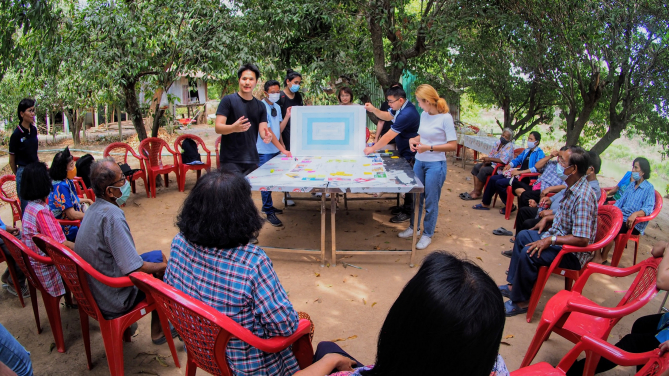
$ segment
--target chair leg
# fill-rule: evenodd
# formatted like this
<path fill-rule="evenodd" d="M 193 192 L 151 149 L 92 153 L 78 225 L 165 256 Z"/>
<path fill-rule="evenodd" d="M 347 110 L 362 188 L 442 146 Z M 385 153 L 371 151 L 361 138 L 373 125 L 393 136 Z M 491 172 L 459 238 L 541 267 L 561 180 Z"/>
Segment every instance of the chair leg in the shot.
<path fill-rule="evenodd" d="M 601 358 L 601 356 L 591 351 L 586 351 L 585 354 L 586 358 L 585 359 L 584 371 L 583 375 L 589 375 L 587 376 L 595 375 L 595 371 L 598 364 Z"/>
<path fill-rule="evenodd" d="M 567 277 L 565 277 L 565 290 L 570 291 L 573 285 L 573 280 Z"/>
<path fill-rule="evenodd" d="M 633 265 L 636 265 L 637 259 L 637 255 L 639 246 L 640 238 L 639 240 L 635 240 L 635 247 L 634 252 Z"/>
<path fill-rule="evenodd" d="M 47 312 L 48 319 L 51 326 L 52 333 L 56 344 L 57 351 L 63 353 L 66 351 L 64 341 L 63 334 L 60 311 L 60 306 L 59 302 L 61 297 L 53 297 L 47 293 L 43 293 L 42 296 L 44 305 Z"/>
<path fill-rule="evenodd" d="M 22 290 L 20 287 L 17 275 L 16 274 L 15 267 L 16 269 L 16 264 L 10 260 L 6 261 L 7 265 L 7 268 L 11 277 L 16 292 L 17 292 L 20 303 L 23 309 L 24 306 L 25 308 L 25 304 L 22 292 Z M 27 279 L 24 283 L 28 283 Z"/>
<path fill-rule="evenodd" d="M 123 333 L 124 329 L 117 331 L 111 321 L 101 319 L 99 322 L 104 344 L 106 354 L 111 376 L 124 376 L 123 348 Z"/>
<path fill-rule="evenodd" d="M 141 177 L 144 182 L 145 190 L 146 190 L 147 198 L 150 198 L 150 189 L 148 184 L 147 186 L 147 182 L 145 177 L 143 176 Z"/>
<path fill-rule="evenodd" d="M 537 306 L 546 283 L 549 276 L 548 273 L 548 267 L 540 267 L 537 280 L 533 289 L 530 299 L 527 312 L 526 319 L 528 323 L 530 322 Z"/>
<path fill-rule="evenodd" d="M 169 186 L 169 178 L 168 174 L 162 174 L 164 175 L 164 179 L 165 187 L 168 188 Z M 177 176 L 178 178 L 178 175 Z"/>
<path fill-rule="evenodd" d="M 89 370 L 92 368 L 91 355 L 90 343 L 89 322 L 89 318 L 87 314 L 80 305 L 79 307 L 79 312 L 82 331 L 82 335 L 84 343 L 86 356 L 87 360 L 87 366 Z"/>
<path fill-rule="evenodd" d="M 151 196 L 152 198 L 156 198 L 156 177 L 159 175 L 151 174 L 148 177 L 150 181 Z"/>
<path fill-rule="evenodd" d="M 166 317 L 162 317 L 159 313 L 159 317 L 162 329 L 173 357 L 176 368 L 180 368 L 177 352 L 175 347 L 174 340 L 171 335 L 171 331 L 169 326 L 169 322 Z"/>
<path fill-rule="evenodd" d="M 131 184 L 132 192 L 134 195 L 136 192 L 136 187 L 135 180 L 133 180 L 129 183 Z"/>
<path fill-rule="evenodd" d="M 534 335 L 520 366 L 521 368 L 529 366 L 534 359 L 536 355 L 540 349 L 543 343 L 547 340 L 549 335 L 551 334 L 552 326 L 550 322 L 542 319 L 539 324 Z"/>
<path fill-rule="evenodd" d="M 505 208 L 505 219 L 508 220 L 510 219 L 511 211 L 514 204 L 515 197 L 513 194 L 511 186 L 507 187 L 507 200 Z"/>
<path fill-rule="evenodd" d="M 29 286 L 31 298 L 31 302 L 36 323 L 38 334 L 42 333 L 42 329 L 40 323 L 38 305 L 37 300 L 37 296 L 35 287 L 31 284 L 29 282 Z"/>
<path fill-rule="evenodd" d="M 186 376 L 195 376 L 196 374 L 197 367 L 195 363 L 191 358 L 192 357 L 188 356 L 186 367 Z"/>
<path fill-rule="evenodd" d="M 621 260 L 623 251 L 624 251 L 625 245 L 623 242 L 624 235 L 618 235 L 615 239 L 615 244 L 612 258 L 611 265 L 613 267 L 618 267 L 620 260 Z"/>

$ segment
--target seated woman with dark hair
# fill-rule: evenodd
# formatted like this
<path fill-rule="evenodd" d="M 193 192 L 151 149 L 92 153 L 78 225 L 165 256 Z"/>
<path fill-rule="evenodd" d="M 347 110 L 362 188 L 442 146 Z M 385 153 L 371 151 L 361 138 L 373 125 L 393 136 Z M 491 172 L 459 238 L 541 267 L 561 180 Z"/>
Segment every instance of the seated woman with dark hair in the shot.
<path fill-rule="evenodd" d="M 56 219 L 81 220 L 84 218 L 84 211 L 82 203 L 92 205 L 92 200 L 82 198 L 80 199 L 77 195 L 73 180 L 77 175 L 77 171 L 73 157 L 70 153 L 68 146 L 64 151 L 58 152 L 54 157 L 49 172 L 52 181 L 53 189 L 48 198 L 49 207 Z M 70 225 L 63 225 L 62 229 L 68 241 L 75 241 L 78 230 L 78 226 Z"/>
<path fill-rule="evenodd" d="M 67 240 L 61 227 L 47 205 L 46 200 L 52 190 L 52 186 L 46 164 L 39 162 L 33 162 L 24 168 L 22 177 L 21 196 L 27 203 L 22 219 L 23 230 L 22 235 L 22 242 L 37 254 L 47 257 L 34 243 L 32 237 L 38 234 L 48 236 L 71 249 L 74 249 L 74 243 Z M 31 263 L 38 278 L 51 296 L 56 297 L 65 294 L 65 289 L 61 277 L 55 265 L 46 265 L 31 259 Z"/>
<path fill-rule="evenodd" d="M 218 170 L 205 174 L 197 183 L 184 202 L 176 222 L 180 231 L 172 241 L 171 254 L 165 274 L 164 281 L 187 294 L 209 305 L 237 322 L 261 338 L 292 335 L 298 327 L 298 314 L 293 307 L 274 270 L 271 261 L 262 249 L 249 243 L 250 239 L 256 237 L 262 226 L 263 221 L 251 197 L 251 188 L 244 176 Z M 233 337 L 226 348 L 226 355 L 233 374 L 256 375 L 292 375 L 300 369 L 290 347 L 278 353 L 265 353 Z"/>
<path fill-rule="evenodd" d="M 351 375 L 373 376 L 402 375 L 435 375 L 500 376 L 510 374 L 498 352 L 505 322 L 503 299 L 495 283 L 486 272 L 472 262 L 460 259 L 448 253 L 438 251 L 427 256 L 417 274 L 408 282 L 388 313 L 379 335 L 375 365 L 364 367 L 332 342 L 319 342 L 314 364 L 299 372 L 295 376 L 319 376 L 333 373 L 338 376 Z"/>
<path fill-rule="evenodd" d="M 619 234 L 627 233 L 629 228 L 633 226 L 637 217 L 650 215 L 654 209 L 655 205 L 655 190 L 653 185 L 647 181 L 651 175 L 651 170 L 649 161 L 646 158 L 640 157 L 633 160 L 632 178 L 633 182 L 626 188 L 622 196 L 615 204 L 623 213 L 623 223 L 620 229 Z M 608 259 L 608 255 L 615 242 L 610 242 L 603 250 L 595 252 L 595 256 L 592 261 L 598 263 L 606 263 Z M 631 234 L 638 235 L 643 235 L 648 222 L 637 223 Z"/>

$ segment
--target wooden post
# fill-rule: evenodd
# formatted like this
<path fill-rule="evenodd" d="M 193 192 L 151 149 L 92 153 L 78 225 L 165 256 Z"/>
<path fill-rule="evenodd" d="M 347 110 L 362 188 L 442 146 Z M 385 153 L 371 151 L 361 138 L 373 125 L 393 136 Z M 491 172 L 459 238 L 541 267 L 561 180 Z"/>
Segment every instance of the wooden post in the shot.
<path fill-rule="evenodd" d="M 108 113 L 108 106 L 106 103 L 104 108 L 105 124 L 105 130 L 107 130 L 109 122 Z"/>
<path fill-rule="evenodd" d="M 93 125 L 96 129 L 99 125 L 98 118 L 98 109 L 97 107 L 93 107 Z"/>
<path fill-rule="evenodd" d="M 50 121 L 49 112 L 47 109 L 46 116 L 46 127 L 47 135 L 49 134 L 50 128 Z"/>

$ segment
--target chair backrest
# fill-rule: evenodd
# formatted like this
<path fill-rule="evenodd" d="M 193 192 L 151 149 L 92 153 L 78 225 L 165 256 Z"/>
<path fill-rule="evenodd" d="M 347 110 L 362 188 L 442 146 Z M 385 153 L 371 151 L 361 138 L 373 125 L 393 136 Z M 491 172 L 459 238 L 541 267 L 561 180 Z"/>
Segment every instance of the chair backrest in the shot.
<path fill-rule="evenodd" d="M 15 222 L 21 219 L 21 208 L 16 187 L 16 179 L 15 175 L 3 175 L 0 179 L 0 200 L 4 201 L 9 203 L 12 210 L 13 218 Z"/>
<path fill-rule="evenodd" d="M 139 155 L 147 162 L 149 167 L 159 166 L 161 162 L 163 165 L 174 164 L 174 160 L 170 160 L 167 164 L 165 161 L 162 161 L 162 152 L 163 148 L 167 149 L 170 153 L 176 156 L 176 153 L 171 149 L 166 141 L 157 137 L 150 137 L 145 139 L 140 143 L 139 148 Z"/>
<path fill-rule="evenodd" d="M 195 135 L 191 134 L 183 134 L 175 139 L 174 144 L 174 149 L 178 154 L 182 146 L 183 141 L 187 139 L 191 139 L 197 143 L 200 147 L 202 147 L 205 152 L 210 153 L 203 140 L 199 137 Z"/>
<path fill-rule="evenodd" d="M 665 353 L 663 356 L 650 359 L 643 368 L 636 373 L 635 376 L 660 376 L 665 372 L 669 370 L 669 353 Z"/>
<path fill-rule="evenodd" d="M 219 167 L 219 160 L 220 158 L 219 153 L 221 140 L 222 136 L 219 136 L 216 140 L 214 146 L 216 154 L 216 165 L 218 169 Z"/>
<path fill-rule="evenodd" d="M 642 217 L 641 218 L 637 217 L 638 222 L 639 221 L 649 221 L 657 217 L 661 211 L 663 206 L 663 199 L 661 194 L 656 190 L 655 191 L 655 203 L 653 211 L 648 216 Z"/>
<path fill-rule="evenodd" d="M 104 158 L 111 157 L 118 163 L 127 163 L 128 153 L 132 154 L 139 159 L 141 158 L 137 155 L 135 155 L 134 151 L 128 144 L 121 142 L 115 142 L 110 144 L 104 149 L 103 154 Z"/>
<path fill-rule="evenodd" d="M 622 226 L 623 218 L 622 212 L 617 207 L 608 205 L 598 205 L 597 228 L 597 232 L 595 240 L 591 247 L 598 249 L 603 247 L 611 242 L 617 235 L 621 226 Z"/>
<path fill-rule="evenodd" d="M 88 315 L 97 320 L 103 319 L 102 315 L 94 298 L 91 293 L 87 277 L 87 270 L 91 271 L 92 267 L 78 255 L 73 251 L 57 242 L 49 237 L 42 235 L 37 235 L 33 237 L 34 243 L 44 252 L 49 255 L 56 266 L 63 280 L 76 299 L 77 303 Z"/>
<path fill-rule="evenodd" d="M 635 279 L 626 293 L 618 304 L 618 307 L 632 303 L 642 298 L 650 290 L 655 290 L 655 294 L 658 292 L 656 284 L 657 270 L 662 259 L 660 258 L 651 257 L 638 264 L 640 268 Z"/>
<path fill-rule="evenodd" d="M 598 205 L 604 205 L 606 201 L 607 195 L 606 189 L 600 188 L 600 197 L 598 201 Z"/>
<path fill-rule="evenodd" d="M 519 156 L 525 149 L 523 148 L 518 148 L 514 149 L 514 158 Z"/>
<path fill-rule="evenodd" d="M 46 264 L 52 264 L 52 260 L 48 257 L 42 256 L 35 253 L 22 242 L 18 239 L 4 230 L 0 229 L 0 237 L 4 242 L 11 255 L 15 263 L 23 273 L 30 284 L 34 286 L 43 293 L 46 293 L 39 279 L 38 279 L 30 262 L 30 258 L 32 258 L 39 262 Z"/>

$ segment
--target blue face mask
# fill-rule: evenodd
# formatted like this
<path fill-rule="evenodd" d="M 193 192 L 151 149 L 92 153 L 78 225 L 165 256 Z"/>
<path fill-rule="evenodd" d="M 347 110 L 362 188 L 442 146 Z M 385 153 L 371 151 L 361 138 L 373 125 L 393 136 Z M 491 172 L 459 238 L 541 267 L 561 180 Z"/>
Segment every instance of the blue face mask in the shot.
<path fill-rule="evenodd" d="M 298 92 L 300 88 L 300 85 L 294 84 L 290 87 L 290 91 L 294 93 Z"/>
<path fill-rule="evenodd" d="M 119 207 L 126 203 L 128 198 L 129 198 L 131 190 L 131 186 L 127 179 L 122 187 L 110 186 L 110 188 L 113 188 L 120 189 L 121 193 L 121 197 L 116 198 L 116 203 Z"/>
<path fill-rule="evenodd" d="M 556 169 L 557 176 L 563 181 L 566 181 L 569 177 L 571 175 L 566 175 L 564 172 L 566 169 L 571 167 L 572 166 L 567 166 L 569 167 L 565 168 L 560 164 L 558 162 Z"/>
<path fill-rule="evenodd" d="M 641 178 L 641 177 L 639 173 L 640 172 L 632 172 L 632 177 L 634 181 L 638 182 Z"/>

